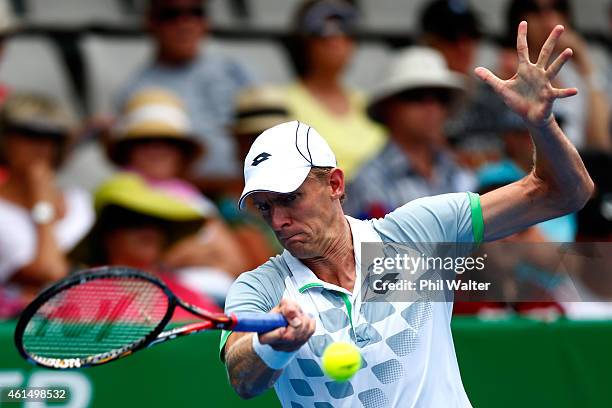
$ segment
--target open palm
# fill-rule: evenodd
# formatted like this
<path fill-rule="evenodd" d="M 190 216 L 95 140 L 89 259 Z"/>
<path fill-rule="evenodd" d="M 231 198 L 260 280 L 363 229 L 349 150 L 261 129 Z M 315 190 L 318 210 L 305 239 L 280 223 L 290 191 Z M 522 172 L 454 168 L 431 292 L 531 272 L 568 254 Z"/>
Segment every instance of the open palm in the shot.
<path fill-rule="evenodd" d="M 502 98 L 508 107 L 526 120 L 530 125 L 537 126 L 545 124 L 552 116 L 552 107 L 555 99 L 573 96 L 578 92 L 576 88 L 556 88 L 552 86 L 552 81 L 557 75 L 566 61 L 572 57 L 572 50 L 567 48 L 546 68 L 558 40 L 565 28 L 559 24 L 553 29 L 541 50 L 536 64 L 530 62 L 527 41 L 527 22 L 523 21 L 519 24 L 517 39 L 517 51 L 519 63 L 517 73 L 511 78 L 507 80 L 502 80 L 485 68 L 481 67 L 476 68 L 475 72 L 477 76 L 491 86 Z"/>

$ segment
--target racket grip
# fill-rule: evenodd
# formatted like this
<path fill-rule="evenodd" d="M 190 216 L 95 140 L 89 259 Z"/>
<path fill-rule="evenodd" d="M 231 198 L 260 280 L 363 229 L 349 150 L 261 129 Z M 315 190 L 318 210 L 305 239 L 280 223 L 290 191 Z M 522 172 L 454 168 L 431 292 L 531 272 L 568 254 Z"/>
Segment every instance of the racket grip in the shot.
<path fill-rule="evenodd" d="M 271 331 L 280 327 L 284 327 L 289 324 L 283 315 L 278 313 L 271 313 L 267 314 L 263 313 L 237 313 L 235 316 L 236 323 L 232 329 L 233 331 L 244 332 L 256 332 L 261 333 Z"/>

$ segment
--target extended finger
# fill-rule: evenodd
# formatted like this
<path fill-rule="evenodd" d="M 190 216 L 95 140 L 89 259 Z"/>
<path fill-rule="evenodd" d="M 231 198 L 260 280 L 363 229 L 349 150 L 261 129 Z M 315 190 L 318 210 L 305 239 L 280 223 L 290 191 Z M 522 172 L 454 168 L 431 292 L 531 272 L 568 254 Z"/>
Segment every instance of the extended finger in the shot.
<path fill-rule="evenodd" d="M 540 52 L 536 65 L 540 68 L 545 69 L 556 46 L 558 40 L 565 28 L 561 25 L 556 25 L 549 35 Z"/>
<path fill-rule="evenodd" d="M 529 54 L 527 42 L 527 21 L 521 21 L 518 27 L 517 40 L 517 53 L 519 61 L 519 65 L 521 63 L 530 62 L 529 58 Z"/>
<path fill-rule="evenodd" d="M 567 48 L 556 58 L 546 71 L 547 77 L 551 80 L 556 77 L 563 66 L 568 60 L 572 57 L 573 53 L 572 49 Z"/>
<path fill-rule="evenodd" d="M 496 90 L 499 90 L 503 83 L 503 81 L 495 75 L 489 70 L 483 67 L 477 67 L 474 72 L 478 78 L 482 80 Z"/>
<path fill-rule="evenodd" d="M 577 88 L 564 88 L 562 89 L 554 89 L 553 94 L 555 98 L 560 99 L 570 97 L 576 95 L 578 92 Z"/>

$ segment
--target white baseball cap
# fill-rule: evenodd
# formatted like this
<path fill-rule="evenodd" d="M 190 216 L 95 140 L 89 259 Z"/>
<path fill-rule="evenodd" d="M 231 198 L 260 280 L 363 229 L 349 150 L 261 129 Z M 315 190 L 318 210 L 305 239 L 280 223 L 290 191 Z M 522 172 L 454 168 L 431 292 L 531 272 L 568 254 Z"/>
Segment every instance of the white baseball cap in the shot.
<path fill-rule="evenodd" d="M 328 144 L 316 130 L 307 124 L 294 121 L 279 124 L 263 132 L 253 143 L 245 159 L 244 170 L 245 186 L 239 201 L 239 208 L 243 210 L 246 197 L 253 193 L 258 192 L 290 193 L 298 189 L 305 180 L 312 167 L 337 167 L 335 156 Z"/>

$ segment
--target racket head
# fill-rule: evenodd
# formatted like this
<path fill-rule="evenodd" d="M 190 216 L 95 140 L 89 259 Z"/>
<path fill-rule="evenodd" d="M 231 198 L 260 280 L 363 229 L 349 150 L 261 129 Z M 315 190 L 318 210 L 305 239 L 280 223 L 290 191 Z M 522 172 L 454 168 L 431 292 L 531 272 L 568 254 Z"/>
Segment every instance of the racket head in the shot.
<path fill-rule="evenodd" d="M 144 347 L 156 339 L 171 319 L 177 303 L 176 297 L 159 279 L 133 268 L 113 266 L 85 270 L 69 277 L 43 291 L 22 313 L 16 327 L 14 339 L 19 353 L 31 363 L 47 368 L 66 369 L 99 365 L 120 358 Z"/>

